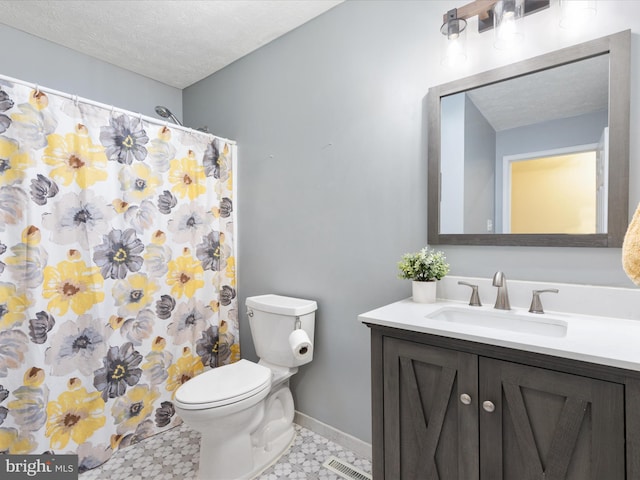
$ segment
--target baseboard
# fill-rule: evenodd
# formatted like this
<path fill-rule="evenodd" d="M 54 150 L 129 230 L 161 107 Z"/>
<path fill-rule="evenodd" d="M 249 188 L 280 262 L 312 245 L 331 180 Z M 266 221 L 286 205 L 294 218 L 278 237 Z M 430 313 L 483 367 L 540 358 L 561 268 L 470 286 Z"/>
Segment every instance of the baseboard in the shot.
<path fill-rule="evenodd" d="M 295 423 L 316 433 L 338 444 L 364 458 L 371 460 L 372 456 L 372 448 L 371 444 L 365 442 L 353 436 L 339 430 L 314 418 L 295 410 L 294 423 Z"/>

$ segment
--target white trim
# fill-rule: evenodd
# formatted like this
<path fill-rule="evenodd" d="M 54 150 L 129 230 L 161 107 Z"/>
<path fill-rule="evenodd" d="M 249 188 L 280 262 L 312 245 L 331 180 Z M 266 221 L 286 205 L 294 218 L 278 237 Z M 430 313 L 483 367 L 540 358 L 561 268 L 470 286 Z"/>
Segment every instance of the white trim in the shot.
<path fill-rule="evenodd" d="M 599 143 L 592 143 L 539 151 L 508 155 L 503 155 L 502 168 L 503 177 L 502 188 L 502 233 L 506 234 L 511 233 L 511 227 L 510 223 L 511 215 L 511 164 L 515 162 L 529 160 L 541 157 L 560 156 L 598 150 Z"/>
<path fill-rule="evenodd" d="M 371 444 L 365 442 L 353 436 L 339 430 L 316 419 L 298 411 L 295 411 L 294 418 L 295 423 L 316 433 L 336 443 L 362 457 L 368 460 L 372 460 L 372 448 Z"/>

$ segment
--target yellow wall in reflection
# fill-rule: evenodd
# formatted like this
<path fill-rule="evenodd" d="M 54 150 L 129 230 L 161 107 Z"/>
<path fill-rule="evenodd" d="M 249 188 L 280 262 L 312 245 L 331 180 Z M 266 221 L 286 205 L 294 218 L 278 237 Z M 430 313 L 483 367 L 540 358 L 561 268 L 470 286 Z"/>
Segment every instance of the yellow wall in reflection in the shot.
<path fill-rule="evenodd" d="M 596 233 L 596 160 L 595 152 L 582 153 L 511 162 L 511 233 L 545 233 L 590 234 Z"/>

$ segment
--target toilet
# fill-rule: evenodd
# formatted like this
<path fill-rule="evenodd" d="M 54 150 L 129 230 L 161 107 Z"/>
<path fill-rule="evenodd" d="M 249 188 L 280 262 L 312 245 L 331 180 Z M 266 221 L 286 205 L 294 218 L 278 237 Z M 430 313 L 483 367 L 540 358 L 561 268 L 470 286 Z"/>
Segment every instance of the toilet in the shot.
<path fill-rule="evenodd" d="M 184 383 L 176 392 L 174 403 L 177 413 L 189 427 L 201 433 L 199 480 L 222 480 L 251 479 L 275 462 L 290 447 L 295 435 L 293 424 L 294 406 L 289 384 L 289 378 L 297 372 L 297 367 L 312 361 L 316 305 L 315 301 L 270 294 L 246 298 L 246 304 L 251 332 L 259 362 L 253 362 L 243 359 L 235 363 L 208 370 Z"/>

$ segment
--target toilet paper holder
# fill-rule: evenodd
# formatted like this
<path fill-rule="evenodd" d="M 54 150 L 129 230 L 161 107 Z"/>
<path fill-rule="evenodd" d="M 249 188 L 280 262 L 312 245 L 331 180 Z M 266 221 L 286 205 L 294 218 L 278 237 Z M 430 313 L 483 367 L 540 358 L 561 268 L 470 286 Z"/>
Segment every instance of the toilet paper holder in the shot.
<path fill-rule="evenodd" d="M 301 320 L 299 316 L 296 316 L 295 318 L 294 331 L 302 329 Z M 306 345 L 300 348 L 298 352 L 301 355 L 306 355 L 309 349 Z"/>

